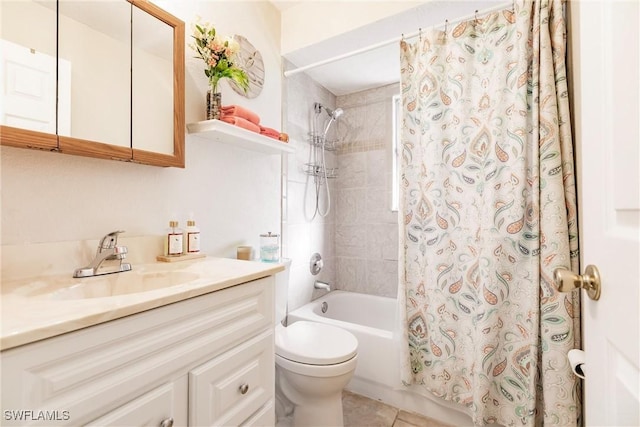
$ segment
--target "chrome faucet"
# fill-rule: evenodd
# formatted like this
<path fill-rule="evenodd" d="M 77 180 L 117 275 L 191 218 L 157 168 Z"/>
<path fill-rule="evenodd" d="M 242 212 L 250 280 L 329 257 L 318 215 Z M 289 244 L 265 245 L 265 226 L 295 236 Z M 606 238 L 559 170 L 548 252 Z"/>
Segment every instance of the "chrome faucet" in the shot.
<path fill-rule="evenodd" d="M 314 288 L 317 289 L 321 289 L 325 290 L 329 292 L 330 291 L 330 287 L 329 283 L 323 282 L 324 281 L 315 280 L 314 284 Z"/>
<path fill-rule="evenodd" d="M 77 278 L 88 277 L 106 274 L 128 271 L 132 269 L 131 264 L 122 261 L 126 256 L 128 250 L 126 246 L 121 246 L 117 245 L 118 234 L 125 232 L 123 231 L 114 231 L 104 236 L 99 243 L 95 257 L 87 267 L 79 268 L 74 271 L 73 277 Z"/>

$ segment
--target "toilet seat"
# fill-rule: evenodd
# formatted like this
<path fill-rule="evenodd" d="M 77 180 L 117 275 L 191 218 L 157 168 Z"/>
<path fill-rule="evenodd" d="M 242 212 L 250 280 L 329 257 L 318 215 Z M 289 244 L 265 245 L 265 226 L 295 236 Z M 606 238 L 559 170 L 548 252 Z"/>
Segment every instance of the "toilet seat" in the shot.
<path fill-rule="evenodd" d="M 322 366 L 339 364 L 354 358 L 357 353 L 358 342 L 355 336 L 346 330 L 334 326 L 308 321 L 297 321 L 286 327 L 278 325 L 275 332 L 275 343 L 276 355 L 293 362 L 308 365 L 317 365 Z"/>
<path fill-rule="evenodd" d="M 357 365 L 357 355 L 346 361 L 338 364 L 326 365 L 314 365 L 301 363 L 292 361 L 276 354 L 275 357 L 275 361 L 276 367 L 294 373 L 308 377 L 325 378 L 331 378 L 347 374 L 354 372 Z"/>

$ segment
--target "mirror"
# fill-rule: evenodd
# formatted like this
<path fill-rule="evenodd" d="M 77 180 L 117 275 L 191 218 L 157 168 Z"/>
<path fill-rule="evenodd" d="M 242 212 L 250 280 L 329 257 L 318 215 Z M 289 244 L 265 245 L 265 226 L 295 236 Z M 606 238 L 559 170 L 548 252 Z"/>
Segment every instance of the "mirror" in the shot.
<path fill-rule="evenodd" d="M 184 140 L 185 136 L 184 111 L 184 23 L 148 1 L 134 1 L 132 17 L 133 26 L 132 39 L 132 96 L 132 143 L 134 161 L 164 163 L 169 166 L 177 166 L 184 167 Z"/>
<path fill-rule="evenodd" d="M 131 5 L 125 1 L 93 2 L 70 0 L 61 0 L 58 4 L 58 87 L 61 97 L 58 106 L 58 135 L 88 141 L 95 141 L 122 147 L 131 147 L 130 129 L 131 105 L 130 81 L 131 75 Z"/>
<path fill-rule="evenodd" d="M 5 41 L 19 45 L 22 57 L 33 51 L 49 55 L 48 72 L 39 73 L 49 78 L 44 83 L 34 78 L 35 72 L 19 74 L 14 92 L 24 93 L 33 102 L 34 94 L 41 95 L 47 108 L 38 109 L 15 102 L 22 110 L 35 111 L 48 120 L 19 117 L 2 107 L 1 144 L 27 148 L 47 149 L 70 154 L 138 162 L 152 165 L 184 167 L 184 23 L 146 0 L 127 0 L 104 2 L 89 2 L 78 0 L 28 0 L 2 1 L 1 5 L 3 50 Z M 16 71 L 5 71 L 7 61 L 3 61 L 2 77 L 4 82 L 16 80 Z M 41 20 L 40 15 L 48 17 L 49 27 L 43 23 L 33 24 L 36 17 Z M 8 90 L 2 94 L 2 106 L 13 96 Z M 50 29 L 49 35 L 40 31 L 27 31 L 35 26 Z M 31 39 L 40 36 L 40 45 Z M 58 97 L 57 107 L 55 100 L 56 89 Z M 56 58 L 56 31 L 58 40 Z M 23 22 L 32 22 L 28 27 Z M 57 87 L 55 69 L 57 65 Z"/>
<path fill-rule="evenodd" d="M 2 86 L 0 109 L 1 140 L 4 145 L 51 150 L 57 149 L 56 122 L 56 1 L 52 0 L 36 2 L 28 0 L 4 1 L 0 1 L 0 39 L 2 54 L 2 62 L 0 66 L 0 79 Z"/>

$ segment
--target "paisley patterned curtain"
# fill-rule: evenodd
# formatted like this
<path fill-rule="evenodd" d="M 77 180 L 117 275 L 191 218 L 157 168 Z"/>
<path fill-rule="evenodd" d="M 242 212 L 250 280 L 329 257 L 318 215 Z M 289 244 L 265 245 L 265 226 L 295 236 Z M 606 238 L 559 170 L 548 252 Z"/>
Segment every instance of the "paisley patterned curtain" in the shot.
<path fill-rule="evenodd" d="M 464 405 L 472 412 L 475 425 L 498 423 L 508 426 L 558 425 L 572 426 L 581 424 L 580 384 L 569 368 L 566 353 L 580 345 L 578 293 L 560 294 L 553 287 L 553 271 L 560 266 L 578 272 L 578 247 L 574 166 L 565 63 L 566 36 L 562 0 L 517 1 L 512 8 L 463 22 L 445 31 L 427 31 L 413 44 L 401 42 L 403 124 L 402 151 L 400 304 L 406 308 L 403 383 L 421 385 L 438 397 Z"/>

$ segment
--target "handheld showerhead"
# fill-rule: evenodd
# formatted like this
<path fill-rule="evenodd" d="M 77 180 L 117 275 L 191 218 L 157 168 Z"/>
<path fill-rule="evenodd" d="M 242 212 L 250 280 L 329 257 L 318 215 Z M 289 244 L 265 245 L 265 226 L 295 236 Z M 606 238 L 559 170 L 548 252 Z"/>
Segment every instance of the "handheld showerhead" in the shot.
<path fill-rule="evenodd" d="M 334 120 L 340 117 L 344 112 L 345 111 L 341 108 L 336 108 L 336 109 L 332 111 L 327 109 L 327 112 L 330 116 Z"/>
<path fill-rule="evenodd" d="M 332 110 L 326 107 L 319 103 L 315 103 L 314 105 L 314 109 L 316 113 L 316 114 L 320 114 L 320 112 L 324 109 L 327 114 L 330 118 L 335 120 L 339 117 L 344 113 L 343 109 L 339 108 Z"/>
<path fill-rule="evenodd" d="M 329 119 L 325 126 L 322 138 L 322 143 L 324 144 L 327 134 L 332 123 L 338 119 L 338 118 L 344 114 L 344 110 L 341 108 L 337 108 L 333 110 L 326 107 L 321 104 L 316 102 L 314 105 L 314 110 L 316 114 L 320 114 L 323 109 L 329 117 Z"/>
<path fill-rule="evenodd" d="M 343 109 L 337 108 L 339 109 L 334 110 L 330 116 L 330 118 L 325 127 L 324 131 L 323 140 L 326 141 L 326 137 L 330 127 L 332 123 L 336 121 L 343 113 Z"/>

